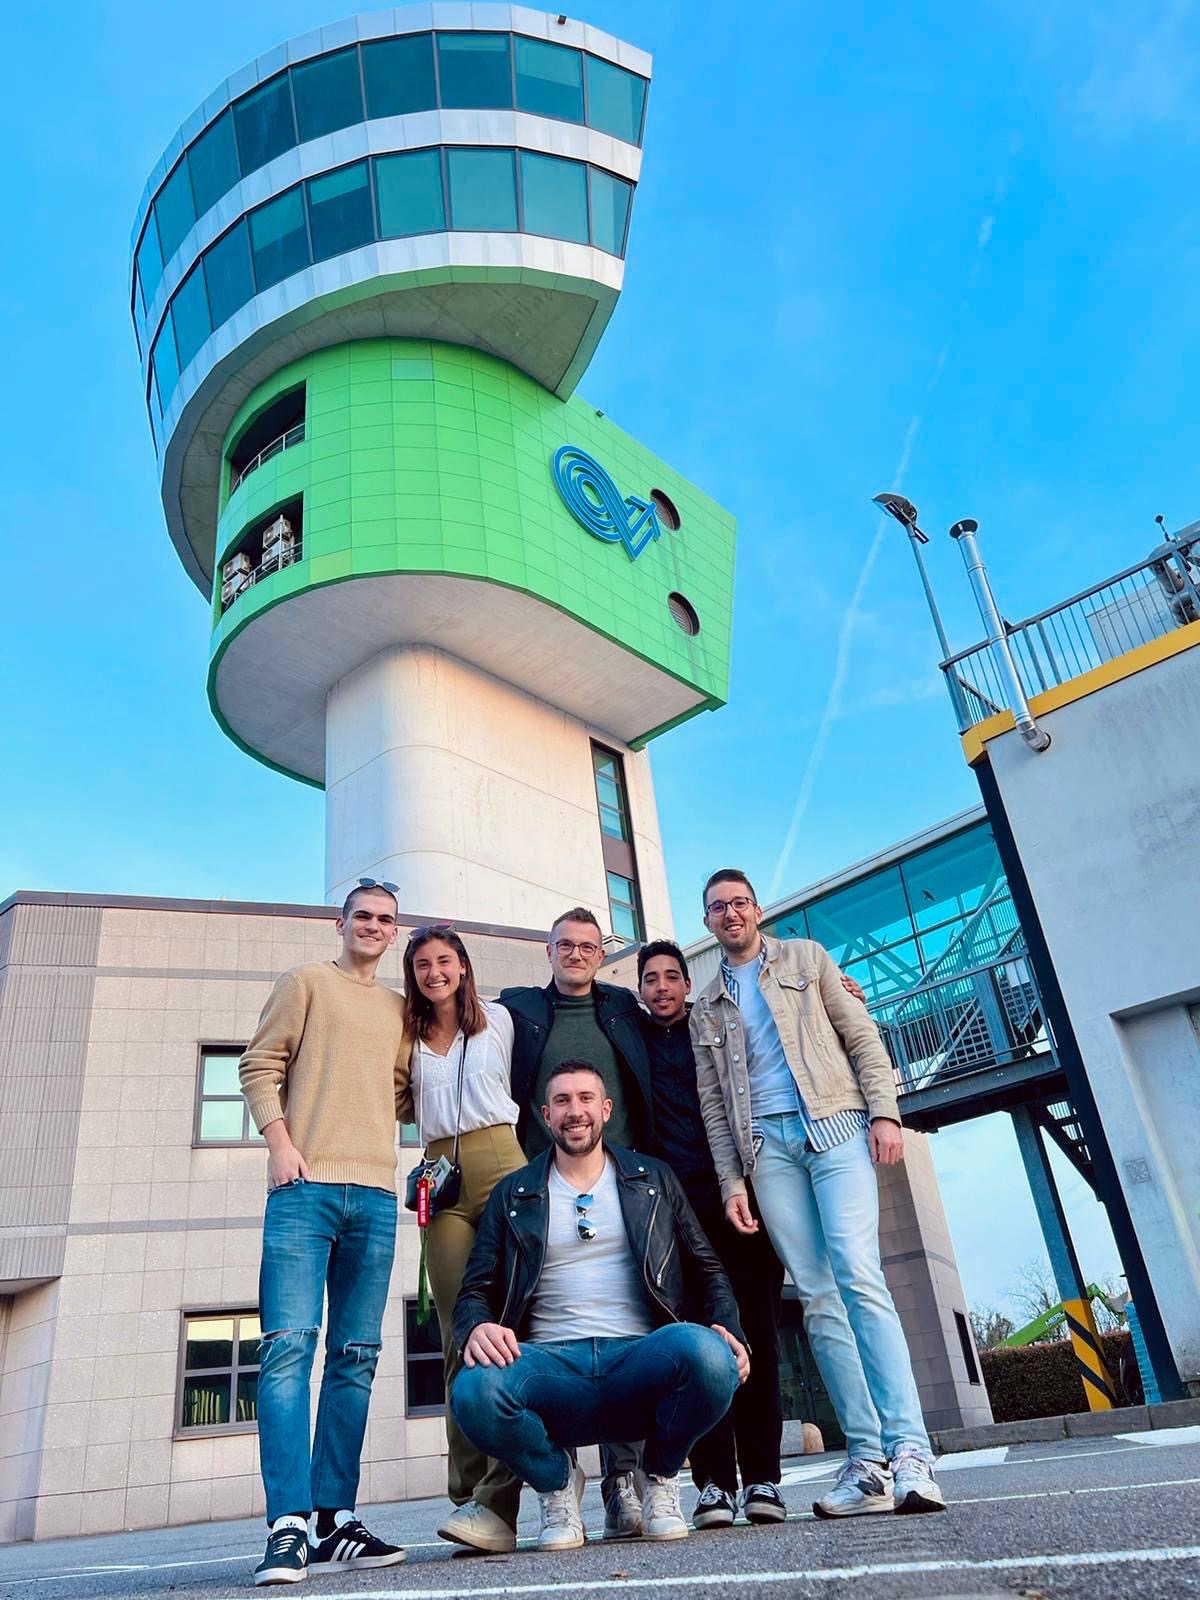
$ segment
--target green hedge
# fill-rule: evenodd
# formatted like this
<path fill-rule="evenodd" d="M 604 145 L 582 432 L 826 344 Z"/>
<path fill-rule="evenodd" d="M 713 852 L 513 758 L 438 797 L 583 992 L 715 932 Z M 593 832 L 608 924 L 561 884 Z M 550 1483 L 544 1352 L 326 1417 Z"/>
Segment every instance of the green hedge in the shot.
<path fill-rule="evenodd" d="M 981 1370 L 996 1423 L 1076 1413 L 1089 1409 L 1070 1339 L 1055 1342 L 981 1352 Z M 1128 1334 L 1117 1332 L 1100 1336 L 1105 1359 L 1120 1404 L 1127 1403 L 1120 1389 L 1118 1370 L 1119 1352 Z"/>

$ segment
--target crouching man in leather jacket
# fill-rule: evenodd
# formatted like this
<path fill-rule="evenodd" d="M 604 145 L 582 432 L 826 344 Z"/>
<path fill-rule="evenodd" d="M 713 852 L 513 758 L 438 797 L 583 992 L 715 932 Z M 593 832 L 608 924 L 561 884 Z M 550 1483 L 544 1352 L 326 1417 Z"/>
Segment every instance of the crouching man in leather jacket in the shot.
<path fill-rule="evenodd" d="M 691 1447 L 725 1412 L 750 1366 L 730 1285 L 671 1170 L 659 1161 L 602 1142 L 611 1106 L 594 1065 L 567 1059 L 549 1077 L 543 1111 L 554 1146 L 495 1187 L 481 1220 L 454 1312 L 453 1331 L 466 1363 L 450 1394 L 452 1410 L 464 1432 L 480 1450 L 505 1462 L 540 1495 L 542 1518 L 539 1548 L 557 1550 L 582 1546 L 585 1536 L 579 1507 L 584 1480 L 567 1447 L 644 1437 L 643 1537 L 681 1539 L 689 1532 L 680 1511 L 678 1473 Z"/>

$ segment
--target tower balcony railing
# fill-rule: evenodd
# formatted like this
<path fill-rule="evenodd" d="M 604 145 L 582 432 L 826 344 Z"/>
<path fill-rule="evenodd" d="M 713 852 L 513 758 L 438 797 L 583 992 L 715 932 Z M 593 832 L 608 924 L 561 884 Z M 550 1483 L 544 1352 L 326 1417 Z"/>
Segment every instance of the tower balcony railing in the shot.
<path fill-rule="evenodd" d="M 231 480 L 230 495 L 232 495 L 244 480 L 265 462 L 287 449 L 302 442 L 305 437 L 305 425 L 302 421 L 272 441 L 256 454 Z"/>
<path fill-rule="evenodd" d="M 1019 623 L 1005 625 L 1009 648 L 1026 697 L 1032 698 L 1200 619 L 1200 523 L 1191 525 L 1156 550 L 1151 557 L 1109 579 Z M 992 644 L 985 640 L 941 662 L 962 732 L 1010 706 Z"/>
<path fill-rule="evenodd" d="M 221 612 L 222 616 L 243 595 L 251 590 L 255 584 L 271 574 L 296 564 L 303 558 L 303 541 L 299 536 L 288 542 L 279 542 L 263 558 L 259 565 L 242 575 L 239 582 L 222 585 Z"/>

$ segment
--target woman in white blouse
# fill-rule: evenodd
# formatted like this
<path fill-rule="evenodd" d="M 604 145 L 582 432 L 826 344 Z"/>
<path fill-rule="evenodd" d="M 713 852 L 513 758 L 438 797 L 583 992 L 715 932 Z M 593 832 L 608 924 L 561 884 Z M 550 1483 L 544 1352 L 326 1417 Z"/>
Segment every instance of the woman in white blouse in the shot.
<path fill-rule="evenodd" d="M 416 929 L 403 954 L 406 1038 L 412 1041 L 408 1093 L 401 1098 L 400 1118 L 416 1121 L 427 1159 L 452 1161 L 457 1124 L 463 1185 L 456 1205 L 437 1214 L 427 1229 L 427 1272 L 442 1331 L 446 1394 L 462 1366 L 450 1332 L 452 1313 L 481 1214 L 496 1183 L 526 1163 L 514 1131 L 519 1109 L 509 1094 L 514 1025 L 507 1010 L 478 996 L 470 958 L 461 938 L 448 926 Z M 457 1509 L 438 1531 L 442 1537 L 478 1549 L 503 1552 L 515 1549 L 521 1484 L 504 1465 L 481 1454 L 462 1433 L 447 1406 L 445 1418 L 449 1445 L 448 1491 Z M 462 1067 L 461 1119 L 458 1090 L 460 1062 Z"/>

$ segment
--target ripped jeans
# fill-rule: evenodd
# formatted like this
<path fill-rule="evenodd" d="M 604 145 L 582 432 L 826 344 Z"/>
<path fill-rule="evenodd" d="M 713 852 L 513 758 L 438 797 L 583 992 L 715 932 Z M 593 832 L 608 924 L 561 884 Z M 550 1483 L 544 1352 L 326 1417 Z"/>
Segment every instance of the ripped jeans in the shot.
<path fill-rule="evenodd" d="M 258 1387 L 258 1432 L 268 1523 L 283 1515 L 355 1508 L 371 1387 L 380 1350 L 383 1315 L 394 1257 L 397 1210 L 396 1194 L 379 1188 L 298 1180 L 268 1193 L 265 1212 L 259 1302 L 262 1333 Z M 325 1358 L 316 1423 L 310 1454 L 310 1379 L 327 1289 L 328 1305 Z"/>

